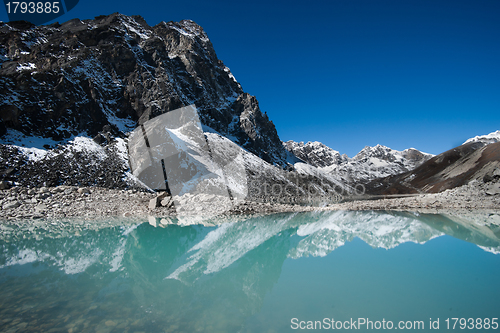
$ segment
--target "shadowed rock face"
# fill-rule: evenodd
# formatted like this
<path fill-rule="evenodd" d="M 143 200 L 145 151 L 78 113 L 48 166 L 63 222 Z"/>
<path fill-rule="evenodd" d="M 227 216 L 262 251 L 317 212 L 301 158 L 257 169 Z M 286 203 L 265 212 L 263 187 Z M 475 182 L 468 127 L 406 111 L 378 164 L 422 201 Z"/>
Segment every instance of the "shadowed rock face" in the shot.
<path fill-rule="evenodd" d="M 428 193 L 436 193 L 466 184 L 472 180 L 488 181 L 495 179 L 497 171 L 500 167 L 500 142 L 487 144 L 480 142 L 470 142 L 440 154 L 432 158 L 413 170 L 397 175 L 375 180 L 371 182 L 367 185 L 368 191 L 373 194 L 404 194 L 425 192 Z"/>
<path fill-rule="evenodd" d="M 0 136 L 7 136 L 10 130 L 16 130 L 28 136 L 38 136 L 63 141 L 82 133 L 92 136 L 121 136 L 138 125 L 160 114 L 186 105 L 195 104 L 200 113 L 200 119 L 202 123 L 235 140 L 241 146 L 265 160 L 282 166 L 286 165 L 286 152 L 282 146 L 273 123 L 260 111 L 257 100 L 244 92 L 229 70 L 217 56 L 207 35 L 201 27 L 189 20 L 178 22 L 162 22 L 152 28 L 139 16 L 128 17 L 118 13 L 83 21 L 76 19 L 64 23 L 36 27 L 24 22 L 0 23 Z"/>

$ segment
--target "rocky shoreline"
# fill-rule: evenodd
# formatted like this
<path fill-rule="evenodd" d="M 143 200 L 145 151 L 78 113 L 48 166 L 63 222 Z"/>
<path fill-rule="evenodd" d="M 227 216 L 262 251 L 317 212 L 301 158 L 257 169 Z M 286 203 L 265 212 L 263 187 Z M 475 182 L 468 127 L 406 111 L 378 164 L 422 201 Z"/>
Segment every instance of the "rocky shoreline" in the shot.
<path fill-rule="evenodd" d="M 500 210 L 500 183 L 489 184 L 478 181 L 474 181 L 466 185 L 438 193 L 431 193 L 415 195 L 394 197 L 388 197 L 371 200 L 363 200 L 351 201 L 329 205 L 329 208 L 335 210 L 428 210 L 432 211 L 443 210 Z"/>
<path fill-rule="evenodd" d="M 162 193 L 153 193 L 136 190 L 125 190 L 94 187 L 57 186 L 49 188 L 45 187 L 29 189 L 21 187 L 13 187 L 9 189 L 0 190 L 0 205 L 2 209 L 0 213 L 0 219 L 25 219 L 56 218 L 73 218 L 93 219 L 105 217 L 140 217 L 155 216 L 160 217 L 176 215 L 176 211 L 170 200 L 166 200 Z M 227 212 L 226 215 L 243 214 L 267 214 L 281 212 L 311 211 L 317 208 L 294 205 L 259 203 L 246 201 L 240 203 L 232 210 Z"/>
<path fill-rule="evenodd" d="M 80 218 L 88 220 L 109 217 L 172 217 L 177 214 L 171 198 L 161 193 L 153 193 L 137 190 L 111 189 L 96 187 L 81 187 L 69 186 L 45 187 L 28 189 L 24 187 L 17 186 L 9 189 L 0 190 L 0 220 L 14 219 L 69 218 Z M 500 183 L 486 183 L 474 181 L 467 185 L 435 194 L 425 194 L 406 197 L 373 199 L 369 200 L 357 200 L 335 203 L 325 204 L 321 206 L 306 206 L 263 202 L 242 201 L 223 215 L 270 214 L 284 212 L 295 212 L 321 210 L 388 210 L 425 212 L 456 211 L 469 211 L 478 210 L 495 212 L 500 210 Z"/>

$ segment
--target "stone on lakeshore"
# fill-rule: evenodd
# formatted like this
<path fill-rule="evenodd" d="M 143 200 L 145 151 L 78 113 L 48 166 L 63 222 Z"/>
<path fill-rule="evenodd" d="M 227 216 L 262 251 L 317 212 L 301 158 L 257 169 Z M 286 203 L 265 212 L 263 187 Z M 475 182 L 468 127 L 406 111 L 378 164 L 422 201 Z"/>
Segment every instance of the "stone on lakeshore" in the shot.
<path fill-rule="evenodd" d="M 493 195 L 500 194 L 500 183 L 497 183 L 487 188 L 485 193 L 488 195 Z"/>
<path fill-rule="evenodd" d="M 17 201 L 13 201 L 9 202 L 5 204 L 4 204 L 2 208 L 5 210 L 16 208 L 20 206 L 22 206 L 20 205 L 22 204 Z"/>
<path fill-rule="evenodd" d="M 150 199 L 149 203 L 148 208 L 151 209 L 151 210 L 156 208 L 160 206 L 160 198 L 158 197 L 154 197 L 156 198 Z"/>
<path fill-rule="evenodd" d="M 38 199 L 42 199 L 42 200 L 47 198 L 51 196 L 50 195 L 49 193 L 40 193 L 36 195 L 35 198 Z"/>
<path fill-rule="evenodd" d="M 44 204 L 40 204 L 35 207 L 35 211 L 36 213 L 45 211 L 47 208 L 48 207 Z"/>
<path fill-rule="evenodd" d="M 52 192 L 56 193 L 60 193 L 65 191 L 65 187 L 61 186 L 58 186 L 54 188 L 53 187 Z"/>
<path fill-rule="evenodd" d="M 158 226 L 159 218 L 157 218 L 153 216 L 148 216 L 148 220 L 149 224 L 153 226 L 153 227 L 157 227 Z"/>
<path fill-rule="evenodd" d="M 157 197 L 161 199 L 160 200 L 170 196 L 168 193 L 169 192 L 163 191 L 157 193 Z"/>
<path fill-rule="evenodd" d="M 174 224 L 173 220 L 171 218 L 166 217 L 164 218 L 163 218 L 160 220 L 160 224 L 165 225 Z"/>
<path fill-rule="evenodd" d="M 80 194 L 90 194 L 90 190 L 86 188 L 78 188 L 77 192 Z"/>
<path fill-rule="evenodd" d="M 10 188 L 10 183 L 6 181 L 0 181 L 0 190 L 5 190 Z"/>
<path fill-rule="evenodd" d="M 72 192 L 76 189 L 72 188 L 67 188 L 64 190 L 64 194 L 68 195 L 69 194 L 74 193 Z"/>
<path fill-rule="evenodd" d="M 172 201 L 172 197 L 164 197 L 161 201 L 160 203 L 162 207 L 169 207 Z"/>

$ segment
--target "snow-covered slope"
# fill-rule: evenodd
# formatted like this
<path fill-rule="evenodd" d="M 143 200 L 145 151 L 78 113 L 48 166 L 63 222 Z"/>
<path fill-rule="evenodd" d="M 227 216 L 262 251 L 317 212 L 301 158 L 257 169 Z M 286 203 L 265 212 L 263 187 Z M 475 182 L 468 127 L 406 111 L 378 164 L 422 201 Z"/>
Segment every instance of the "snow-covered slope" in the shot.
<path fill-rule="evenodd" d="M 220 134 L 214 131 L 204 132 L 213 156 L 217 156 L 215 160 L 231 161 L 226 173 L 229 189 L 234 193 L 238 193 L 239 198 L 246 198 L 256 201 L 290 203 L 301 203 L 306 204 L 322 198 L 326 201 L 339 199 L 339 189 L 343 190 L 347 189 L 342 182 L 335 178 L 321 173 L 312 173 L 302 172 L 300 168 L 294 171 L 288 171 L 266 162 L 242 148 Z M 241 178 L 241 169 L 246 175 L 245 179 Z"/>
<path fill-rule="evenodd" d="M 379 145 L 373 147 L 367 146 L 351 159 L 347 160 L 346 163 L 326 167 L 325 171 L 333 174 L 337 173 L 343 176 L 344 178 L 349 179 L 356 183 L 364 183 L 374 179 L 397 174 L 411 170 L 432 157 L 433 155 L 421 152 L 412 148 L 401 151 L 394 150 L 385 146 Z"/>
<path fill-rule="evenodd" d="M 374 179 L 402 173 L 413 169 L 432 157 L 433 155 L 424 153 L 412 148 L 403 151 L 399 151 L 380 145 L 373 147 L 367 146 L 363 149 L 355 156 L 351 158 L 336 151 L 319 142 L 309 142 L 306 144 L 289 141 L 283 144 L 285 148 L 310 165 L 317 168 L 322 172 L 328 174 L 349 184 L 364 183 Z"/>
<path fill-rule="evenodd" d="M 478 136 L 476 136 L 465 141 L 463 144 L 465 144 L 473 142 L 480 142 L 486 144 L 500 142 L 500 130 L 497 130 L 497 131 L 490 133 L 486 135 Z"/>

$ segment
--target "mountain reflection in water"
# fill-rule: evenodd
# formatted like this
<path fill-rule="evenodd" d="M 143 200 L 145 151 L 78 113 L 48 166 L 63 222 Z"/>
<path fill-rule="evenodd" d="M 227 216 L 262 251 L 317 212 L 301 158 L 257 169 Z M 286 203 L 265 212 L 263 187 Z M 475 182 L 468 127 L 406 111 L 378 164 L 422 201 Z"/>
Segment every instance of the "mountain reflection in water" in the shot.
<path fill-rule="evenodd" d="M 247 321 L 259 312 L 275 286 L 280 281 L 285 261 L 309 257 L 323 257 L 358 238 L 373 248 L 392 249 L 407 242 L 423 244 L 434 238 L 446 235 L 472 243 L 489 252 L 500 253 L 500 229 L 489 223 L 489 219 L 499 219 L 497 215 L 450 216 L 404 212 L 340 212 L 314 212 L 253 217 L 238 217 L 220 224 L 190 225 L 188 221 L 169 220 L 168 224 L 153 218 L 149 222 L 133 221 L 97 221 L 91 226 L 71 221 L 40 221 L 18 224 L 3 222 L 0 226 L 0 300 L 0 317 L 8 319 L 0 324 L 0 328 L 33 327 L 41 330 L 55 328 L 76 331 L 125 331 L 129 329 L 151 331 L 205 331 L 232 332 L 243 331 Z M 282 322 L 284 332 L 291 327 Z"/>

